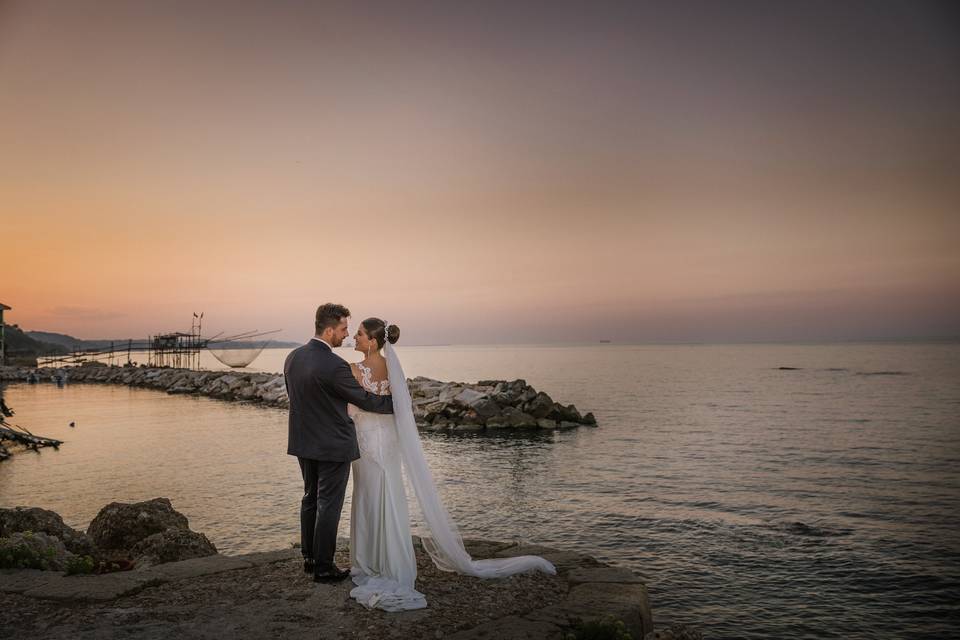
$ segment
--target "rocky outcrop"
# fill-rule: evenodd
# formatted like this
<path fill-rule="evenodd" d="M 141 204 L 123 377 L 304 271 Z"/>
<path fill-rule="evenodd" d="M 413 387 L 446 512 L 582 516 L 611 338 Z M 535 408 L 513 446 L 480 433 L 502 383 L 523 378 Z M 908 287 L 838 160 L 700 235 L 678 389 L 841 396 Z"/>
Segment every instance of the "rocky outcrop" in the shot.
<path fill-rule="evenodd" d="M 527 573 L 496 580 L 482 580 L 437 568 L 417 538 L 413 540 L 420 584 L 428 587 L 428 610 L 391 615 L 349 603 L 350 580 L 318 586 L 302 573 L 299 549 L 267 551 L 238 556 L 211 556 L 122 573 L 78 579 L 36 571 L 0 572 L 0 594 L 18 594 L 19 610 L 0 609 L 0 628 L 13 637 L 38 637 L 68 640 L 78 637 L 129 637 L 163 640 L 173 637 L 316 638 L 320 630 L 332 630 L 328 635 L 345 638 L 442 638 L 446 640 L 486 640 L 630 637 L 638 640 L 654 632 L 648 593 L 641 577 L 624 568 L 608 566 L 592 557 L 574 551 L 488 540 L 463 540 L 467 552 L 475 558 L 508 557 L 533 553 L 544 556 L 557 567 L 557 575 Z M 578 628 L 613 619 L 622 635 L 578 633 Z M 336 561 L 343 566 L 349 563 L 349 540 L 341 539 Z"/>
<path fill-rule="evenodd" d="M 523 380 L 483 380 L 476 383 L 444 382 L 423 377 L 408 380 L 418 426 L 428 430 L 475 431 L 506 429 L 568 429 L 580 426 L 597 426 L 592 413 L 583 414 L 573 405 L 565 405 L 555 401 L 546 393 L 537 391 Z M 64 369 L 70 382 L 108 383 L 157 389 L 172 394 L 192 394 L 227 400 L 248 401 L 281 408 L 289 407 L 283 375 L 232 371 L 197 371 L 182 369 L 135 367 L 117 367 L 89 363 L 82 366 Z M 0 380 L 26 381 L 34 370 L 18 367 L 0 367 Z"/>
<path fill-rule="evenodd" d="M 153 534 L 145 538 L 132 547 L 130 554 L 135 558 L 137 569 L 160 564 L 215 555 L 217 552 L 216 548 L 204 534 L 185 529 L 170 529 Z"/>
<path fill-rule="evenodd" d="M 204 535 L 190 530 L 187 517 L 173 509 L 170 499 L 165 498 L 155 498 L 148 501 L 133 503 L 111 503 L 101 509 L 88 528 L 88 534 L 100 549 L 113 556 L 125 556 L 135 558 L 138 567 L 216 554 L 216 548 Z"/>
<path fill-rule="evenodd" d="M 102 567 L 111 564 L 128 568 L 135 565 L 139 569 L 161 564 L 216 555 L 218 550 L 205 535 L 190 530 L 186 516 L 174 510 L 168 498 L 156 498 L 148 501 L 127 504 L 114 502 L 101 509 L 85 533 L 77 531 L 64 524 L 62 518 L 54 512 L 37 508 L 19 507 L 12 509 L 0 509 L 0 554 L 4 553 L 49 559 L 41 569 L 63 570 L 72 557 L 89 556 Z"/>
<path fill-rule="evenodd" d="M 68 551 L 79 556 L 89 555 L 96 557 L 97 549 L 94 542 L 89 536 L 66 525 L 60 515 L 52 511 L 39 508 L 23 507 L 14 508 L 0 508 L 0 537 L 9 537 L 16 533 L 29 532 L 46 534 L 57 538 Z"/>
<path fill-rule="evenodd" d="M 546 393 L 537 391 L 521 379 L 512 381 L 484 380 L 475 384 L 439 381 L 423 377 L 408 380 L 415 414 L 419 427 L 431 430 L 474 431 L 500 429 L 566 429 L 583 425 L 596 426 L 596 421 L 592 414 L 583 415 L 572 405 L 565 406 L 555 401 Z"/>

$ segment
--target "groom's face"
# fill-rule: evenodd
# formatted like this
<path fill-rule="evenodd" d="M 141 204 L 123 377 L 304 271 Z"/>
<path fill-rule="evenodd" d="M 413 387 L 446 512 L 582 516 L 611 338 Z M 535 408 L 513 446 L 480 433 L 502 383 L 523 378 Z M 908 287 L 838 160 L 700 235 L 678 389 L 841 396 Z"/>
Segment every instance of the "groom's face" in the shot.
<path fill-rule="evenodd" d="M 348 335 L 349 332 L 348 327 L 348 317 L 343 317 L 337 327 L 333 329 L 333 333 L 330 343 L 332 347 L 337 347 L 341 346 L 344 340 Z"/>

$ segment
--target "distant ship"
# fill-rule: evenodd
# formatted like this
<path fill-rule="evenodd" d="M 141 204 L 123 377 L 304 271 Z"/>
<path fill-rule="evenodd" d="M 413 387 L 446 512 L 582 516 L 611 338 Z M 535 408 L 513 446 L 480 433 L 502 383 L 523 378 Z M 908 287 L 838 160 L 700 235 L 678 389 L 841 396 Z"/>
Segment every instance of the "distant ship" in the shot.
<path fill-rule="evenodd" d="M 611 343 L 611 340 L 606 339 L 602 339 L 598 341 L 603 344 L 607 344 Z"/>

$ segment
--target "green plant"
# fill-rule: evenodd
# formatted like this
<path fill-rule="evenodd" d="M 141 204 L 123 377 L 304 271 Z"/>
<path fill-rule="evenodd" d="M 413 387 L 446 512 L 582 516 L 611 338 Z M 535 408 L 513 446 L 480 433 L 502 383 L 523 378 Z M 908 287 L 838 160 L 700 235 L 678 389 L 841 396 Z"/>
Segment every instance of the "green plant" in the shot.
<path fill-rule="evenodd" d="M 92 557 L 88 555 L 83 556 L 73 556 L 67 561 L 66 570 L 66 575 L 88 574 L 93 573 L 96 565 Z"/>
<path fill-rule="evenodd" d="M 564 640 L 633 640 L 624 622 L 610 616 L 599 619 L 587 621 L 578 621 L 573 627 L 572 631 L 565 634 Z"/>
<path fill-rule="evenodd" d="M 32 532 L 28 531 L 18 535 L 19 540 L 15 540 L 11 537 L 0 538 L 0 568 L 15 569 L 39 569 L 44 570 L 50 568 L 51 563 L 56 559 L 56 549 L 51 546 L 43 546 L 36 541 Z"/>

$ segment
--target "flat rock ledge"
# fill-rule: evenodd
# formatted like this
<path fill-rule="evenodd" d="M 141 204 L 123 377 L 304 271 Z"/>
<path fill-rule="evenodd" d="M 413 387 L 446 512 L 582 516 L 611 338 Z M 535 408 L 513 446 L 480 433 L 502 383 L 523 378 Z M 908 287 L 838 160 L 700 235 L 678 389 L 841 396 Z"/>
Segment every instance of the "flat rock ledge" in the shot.
<path fill-rule="evenodd" d="M 483 580 L 436 570 L 415 537 L 418 565 L 417 588 L 427 596 L 428 608 L 399 614 L 366 609 L 349 598 L 350 580 L 335 584 L 314 584 L 303 572 L 298 548 L 236 556 L 213 555 L 138 570 L 97 576 L 66 576 L 47 571 L 0 570 L 0 628 L 16 637 L 73 638 L 145 638 L 149 639 L 233 637 L 254 638 L 352 638 L 545 639 L 559 639 L 577 622 L 612 616 L 623 621 L 634 638 L 644 638 L 654 631 L 647 591 L 640 577 L 623 568 L 606 565 L 587 555 L 545 547 L 484 540 L 464 541 L 473 557 L 507 557 L 529 554 L 543 555 L 557 566 L 559 575 L 523 574 L 497 580 Z M 349 564 L 347 541 L 342 539 L 337 561 L 344 567 Z"/>
<path fill-rule="evenodd" d="M 597 426 L 593 413 L 582 414 L 574 405 L 564 405 L 555 401 L 547 394 L 536 390 L 521 379 L 511 381 L 483 380 L 476 383 L 444 382 L 424 377 L 408 379 L 417 425 L 424 430 L 473 432 L 509 429 L 544 430 L 569 429 L 581 426 Z M 223 400 L 251 402 L 286 409 L 289 405 L 283 374 L 228 371 L 197 371 L 185 369 L 111 366 L 89 363 L 63 369 L 69 382 L 117 384 L 161 390 L 171 394 L 199 395 Z M 0 381 L 26 382 L 37 369 L 7 366 L 0 368 Z M 47 369 L 40 369 L 41 374 L 47 373 Z"/>

